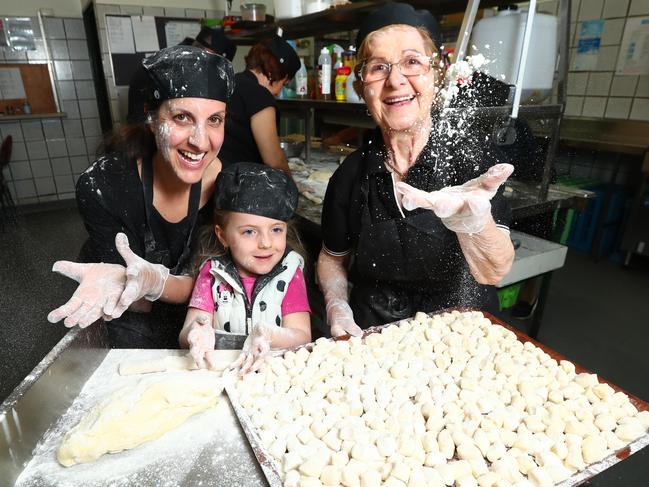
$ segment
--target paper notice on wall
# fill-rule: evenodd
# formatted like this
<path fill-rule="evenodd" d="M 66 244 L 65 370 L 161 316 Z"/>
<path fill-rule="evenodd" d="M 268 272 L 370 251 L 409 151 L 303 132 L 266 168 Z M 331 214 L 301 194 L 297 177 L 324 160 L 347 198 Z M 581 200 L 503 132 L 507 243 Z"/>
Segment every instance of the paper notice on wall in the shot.
<path fill-rule="evenodd" d="M 20 71 L 20 68 L 4 68 L 0 67 L 0 99 L 8 100 L 21 99 L 26 99 L 26 95 L 22 78 Z"/>
<path fill-rule="evenodd" d="M 135 47 L 131 18 L 126 16 L 119 16 L 107 15 L 106 17 L 108 38 L 111 54 L 128 54 L 135 53 Z"/>
<path fill-rule="evenodd" d="M 153 16 L 132 16 L 131 19 L 135 43 L 135 50 L 138 52 L 146 52 L 157 51 L 160 49 L 156 30 L 155 19 Z"/>
<path fill-rule="evenodd" d="M 649 17 L 637 17 L 627 19 L 626 25 L 618 58 L 616 70 L 616 74 L 621 75 L 645 75 L 649 74 Z"/>
<path fill-rule="evenodd" d="M 172 21 L 166 23 L 165 28 L 166 41 L 167 47 L 178 45 L 187 37 L 195 38 L 198 34 L 200 30 L 200 22 L 188 22 Z"/>
<path fill-rule="evenodd" d="M 573 69 L 577 71 L 588 71 L 596 69 L 600 50 L 601 38 L 604 27 L 604 20 L 597 20 L 585 21 L 580 23 L 577 45 Z"/>

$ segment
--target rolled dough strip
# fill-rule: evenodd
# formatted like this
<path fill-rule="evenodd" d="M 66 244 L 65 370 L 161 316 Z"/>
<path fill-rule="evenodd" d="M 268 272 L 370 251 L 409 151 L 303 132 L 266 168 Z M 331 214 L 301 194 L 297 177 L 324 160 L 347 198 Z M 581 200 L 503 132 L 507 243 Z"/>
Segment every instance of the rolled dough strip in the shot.
<path fill-rule="evenodd" d="M 161 359 L 146 360 L 140 361 L 129 361 L 120 363 L 118 368 L 119 374 L 123 376 L 141 374 L 170 371 L 183 371 L 196 370 L 197 367 L 191 355 L 189 354 L 182 356 L 170 355 Z M 217 372 L 223 371 L 235 359 L 222 359 L 217 361 L 209 370 Z"/>
<path fill-rule="evenodd" d="M 67 433 L 57 452 L 57 459 L 64 466 L 68 467 L 78 463 L 91 462 L 106 453 L 114 453 L 133 448 L 143 443 L 157 439 L 165 433 L 181 425 L 191 416 L 214 406 L 223 389 L 223 385 L 219 377 L 206 371 L 194 373 L 186 373 L 181 376 L 154 381 L 142 379 L 134 386 L 117 391 L 95 407 L 72 429 Z"/>

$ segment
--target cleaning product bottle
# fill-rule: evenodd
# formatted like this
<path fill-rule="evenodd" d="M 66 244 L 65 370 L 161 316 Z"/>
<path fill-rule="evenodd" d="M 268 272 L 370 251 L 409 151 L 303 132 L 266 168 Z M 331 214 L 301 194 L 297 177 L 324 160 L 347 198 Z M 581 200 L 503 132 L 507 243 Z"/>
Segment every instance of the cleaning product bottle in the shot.
<path fill-rule="evenodd" d="M 350 75 L 346 79 L 346 86 L 345 93 L 346 101 L 352 103 L 358 103 L 363 102 L 357 94 L 353 86 L 356 79 L 355 73 L 352 69 Z"/>
<path fill-rule="evenodd" d="M 335 97 L 337 101 L 346 101 L 346 81 L 348 77 L 351 72 L 351 68 L 346 66 L 342 66 L 337 69 L 337 74 L 335 80 Z"/>
<path fill-rule="evenodd" d="M 331 51 L 333 51 L 333 56 L 332 60 L 333 64 L 332 72 L 331 89 L 331 93 L 335 95 L 335 81 L 337 74 L 338 69 L 343 66 L 342 54 L 344 50 L 340 45 L 334 44 L 333 46 L 329 46 Z"/>
<path fill-rule="evenodd" d="M 330 100 L 331 98 L 332 65 L 332 61 L 331 56 L 327 47 L 323 47 L 318 58 L 318 93 L 321 99 Z"/>
<path fill-rule="evenodd" d="M 295 76 L 295 90 L 297 98 L 307 98 L 308 94 L 308 75 L 306 67 L 304 63 L 304 59 L 300 56 L 300 67 Z"/>

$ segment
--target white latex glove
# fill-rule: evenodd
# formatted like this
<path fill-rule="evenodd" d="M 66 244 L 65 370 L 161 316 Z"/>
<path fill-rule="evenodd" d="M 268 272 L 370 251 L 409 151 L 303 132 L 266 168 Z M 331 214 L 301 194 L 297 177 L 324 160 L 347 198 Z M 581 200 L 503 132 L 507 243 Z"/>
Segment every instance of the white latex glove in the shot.
<path fill-rule="evenodd" d="M 83 328 L 93 323 L 103 316 L 109 319 L 115 308 L 125 288 L 126 282 L 126 270 L 123 266 L 116 264 L 92 263 L 78 263 L 67 261 L 56 261 L 53 266 L 52 270 L 77 281 L 79 285 L 70 299 L 65 304 L 49 313 L 47 319 L 54 324 L 64 318 L 64 323 L 68 328 L 77 325 Z"/>
<path fill-rule="evenodd" d="M 243 346 L 241 355 L 231 364 L 229 368 L 236 371 L 241 375 L 258 370 L 271 349 L 273 334 L 282 329 L 274 325 L 268 325 L 264 323 L 260 323 L 253 327 L 252 331 L 246 339 Z"/>
<path fill-rule="evenodd" d="M 118 251 L 123 258 L 126 264 L 126 286 L 112 315 L 114 317 L 120 316 L 132 303 L 142 298 L 151 301 L 157 300 L 163 292 L 165 283 L 169 275 L 169 269 L 160 264 L 152 264 L 134 253 L 130 248 L 127 236 L 123 233 L 118 233 L 115 238 L 115 244 Z"/>
<path fill-rule="evenodd" d="M 187 336 L 187 340 L 190 346 L 189 350 L 198 368 L 211 368 L 215 365 L 213 359 L 215 344 L 215 331 L 211 324 L 211 317 L 203 314 L 199 314 L 190 325 L 190 330 Z"/>
<path fill-rule="evenodd" d="M 424 208 L 431 209 L 448 229 L 457 233 L 478 233 L 483 230 L 491 217 L 491 200 L 499 188 L 513 172 L 514 168 L 511 164 L 498 164 L 493 166 L 485 173 L 459 186 L 446 187 L 438 191 L 427 192 L 414 188 L 406 183 L 398 182 L 396 188 L 402 195 L 402 204 L 404 208 L 410 211 L 416 208 Z"/>
<path fill-rule="evenodd" d="M 326 306 L 327 322 L 331 329 L 331 335 L 334 337 L 341 336 L 347 334 L 360 337 L 363 333 L 362 329 L 354 322 L 353 313 L 348 303 L 341 299 L 333 299 L 327 303 Z"/>

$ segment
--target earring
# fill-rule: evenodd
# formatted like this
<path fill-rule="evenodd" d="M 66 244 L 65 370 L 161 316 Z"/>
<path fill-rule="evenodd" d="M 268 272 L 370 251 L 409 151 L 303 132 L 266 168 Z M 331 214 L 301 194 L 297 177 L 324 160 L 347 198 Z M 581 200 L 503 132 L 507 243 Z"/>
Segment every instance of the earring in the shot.
<path fill-rule="evenodd" d="M 366 109 L 366 115 L 370 117 L 372 116 L 372 115 L 369 110 L 370 109 Z"/>

